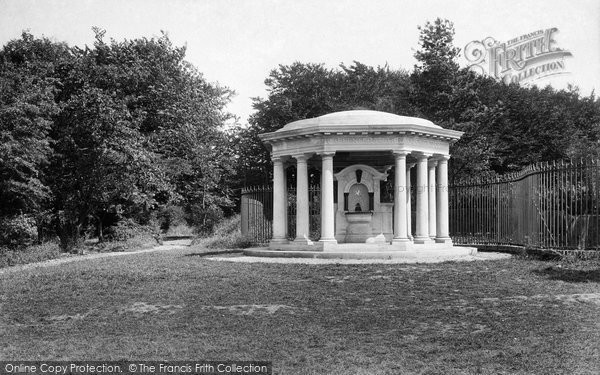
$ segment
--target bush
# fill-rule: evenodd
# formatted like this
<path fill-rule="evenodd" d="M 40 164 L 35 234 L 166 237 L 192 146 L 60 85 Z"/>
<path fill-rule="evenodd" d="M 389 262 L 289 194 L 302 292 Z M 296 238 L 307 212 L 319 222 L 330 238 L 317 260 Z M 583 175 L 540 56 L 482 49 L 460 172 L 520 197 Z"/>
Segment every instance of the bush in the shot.
<path fill-rule="evenodd" d="M 234 234 L 241 233 L 241 215 L 235 215 L 231 217 L 223 220 L 219 224 L 215 226 L 213 234 L 215 236 L 230 236 Z"/>
<path fill-rule="evenodd" d="M 179 206 L 174 206 L 170 205 L 163 208 L 158 212 L 157 217 L 160 223 L 160 228 L 164 233 L 168 232 L 171 228 L 176 227 L 183 225 L 186 225 L 186 215 L 183 208 Z"/>
<path fill-rule="evenodd" d="M 21 264 L 25 264 L 43 261 L 46 260 L 58 258 L 60 255 L 60 248 L 58 244 L 53 242 L 48 242 L 42 244 L 30 246 L 19 250 L 4 248 L 0 248 L 0 268 Z"/>
<path fill-rule="evenodd" d="M 33 244 L 37 239 L 37 226 L 35 220 L 31 217 L 22 214 L 11 217 L 3 218 L 0 222 L 0 245 L 12 248 L 23 247 Z"/>
<path fill-rule="evenodd" d="M 100 251 L 114 252 L 115 251 L 124 251 L 128 249 L 141 249 L 155 246 L 157 243 L 161 243 L 160 234 L 151 226 L 143 226 L 130 219 L 124 219 L 117 223 L 118 224 L 106 229 L 105 242 L 99 244 Z"/>
<path fill-rule="evenodd" d="M 115 225 L 110 227 L 105 230 L 105 239 L 109 241 L 125 241 L 150 231 L 146 227 L 142 226 L 131 219 L 125 219 L 120 221 Z"/>
<path fill-rule="evenodd" d="M 237 233 L 227 237 L 216 237 L 216 236 L 208 238 L 207 241 L 202 243 L 203 246 L 210 249 L 242 249 L 251 247 L 255 243 L 253 243 L 252 239 L 246 236 L 242 236 L 241 233 Z"/>
<path fill-rule="evenodd" d="M 192 245 L 196 245 L 211 249 L 239 249 L 251 247 L 253 243 L 252 239 L 241 234 L 241 216 L 238 214 L 222 221 L 217 225 L 215 226 L 212 236 L 201 238 L 194 240 Z"/>
<path fill-rule="evenodd" d="M 198 232 L 207 234 L 213 232 L 216 226 L 222 222 L 224 218 L 223 210 L 217 206 L 203 208 L 199 205 L 193 205 L 188 208 L 187 218 L 187 222 L 191 225 L 197 228 Z"/>
<path fill-rule="evenodd" d="M 194 236 L 197 232 L 191 227 L 186 224 L 179 224 L 174 226 L 170 226 L 166 233 L 164 233 L 165 236 L 172 237 L 190 236 Z"/>
<path fill-rule="evenodd" d="M 96 250 L 100 252 L 120 252 L 130 250 L 138 250 L 150 248 L 162 243 L 159 239 L 149 233 L 142 233 L 129 238 L 126 240 L 120 240 L 106 241 L 98 243 L 95 247 Z"/>

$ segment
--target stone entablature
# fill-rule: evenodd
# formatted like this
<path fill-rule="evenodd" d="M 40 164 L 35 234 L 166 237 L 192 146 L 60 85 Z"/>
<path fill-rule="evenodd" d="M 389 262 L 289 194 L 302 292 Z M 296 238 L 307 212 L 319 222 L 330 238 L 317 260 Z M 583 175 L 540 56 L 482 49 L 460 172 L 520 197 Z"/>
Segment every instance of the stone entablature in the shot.
<path fill-rule="evenodd" d="M 390 125 L 346 125 L 343 130 L 339 129 L 344 125 L 326 126 L 310 126 L 300 129 L 285 130 L 281 129 L 275 132 L 260 135 L 263 142 L 268 143 L 273 140 L 285 140 L 302 138 L 307 136 L 312 137 L 335 135 L 340 136 L 348 135 L 352 136 L 359 135 L 368 136 L 366 135 L 378 136 L 383 135 L 388 136 L 401 135 L 399 136 L 412 135 L 423 136 L 431 138 L 437 138 L 449 141 L 458 139 L 457 134 L 462 134 L 461 132 L 440 128 L 442 127 L 428 127 L 420 125 L 413 125 L 399 124 L 394 126 Z"/>
<path fill-rule="evenodd" d="M 345 151 L 390 151 L 402 149 L 429 153 L 446 155 L 449 154 L 449 146 L 451 142 L 444 138 L 439 138 L 423 136 L 423 137 L 411 134 L 403 136 L 393 135 L 350 135 L 328 135 L 278 140 L 280 141 L 270 141 L 272 156 L 277 157 L 306 153 L 334 152 Z M 453 142 L 457 139 L 451 138 Z"/>

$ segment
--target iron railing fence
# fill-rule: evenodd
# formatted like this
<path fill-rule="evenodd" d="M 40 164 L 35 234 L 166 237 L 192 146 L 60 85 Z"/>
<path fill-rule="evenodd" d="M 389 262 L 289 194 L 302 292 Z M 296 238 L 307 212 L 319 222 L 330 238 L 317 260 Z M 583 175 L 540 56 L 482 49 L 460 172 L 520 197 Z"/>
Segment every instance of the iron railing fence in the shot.
<path fill-rule="evenodd" d="M 544 249 L 569 250 L 600 250 L 600 162 L 596 160 L 572 160 L 547 163 L 540 163 L 530 166 L 519 172 L 506 175 L 496 179 L 462 181 L 449 187 L 450 232 L 454 242 L 458 244 L 513 245 Z"/>
<path fill-rule="evenodd" d="M 311 185 L 309 188 L 309 214 L 310 232 L 309 239 L 317 242 L 320 238 L 320 223 L 321 219 L 320 214 L 321 210 L 320 185 Z M 289 187 L 288 190 L 287 228 L 288 239 L 292 240 L 296 238 L 296 188 Z"/>
<path fill-rule="evenodd" d="M 273 195 L 271 186 L 255 186 L 242 189 L 241 202 L 241 230 L 243 235 L 248 237 L 258 244 L 265 244 L 272 236 Z M 309 188 L 309 211 L 310 233 L 309 238 L 314 241 L 320 240 L 320 186 L 312 184 Z M 288 206 L 287 211 L 287 236 L 290 241 L 296 239 L 296 189 L 290 186 L 287 190 L 287 202 Z"/>
<path fill-rule="evenodd" d="M 272 236 L 273 195 L 271 186 L 265 185 L 261 186 L 246 187 L 242 189 L 240 210 L 241 218 L 241 234 L 252 240 L 257 244 L 266 244 Z"/>
<path fill-rule="evenodd" d="M 474 245 L 513 245 L 556 250 L 600 250 L 600 160 L 579 160 L 535 164 L 519 172 L 505 175 L 495 179 L 474 179 L 457 183 L 449 187 L 449 214 L 450 234 L 455 244 Z M 242 232 L 258 244 L 266 244 L 272 235 L 272 191 L 270 186 L 257 186 L 243 189 L 241 202 Z M 310 186 L 309 191 L 311 240 L 318 240 L 320 235 L 320 186 Z M 295 239 L 296 203 L 295 188 L 288 188 L 288 239 Z M 415 208 L 413 203 L 413 218 Z"/>

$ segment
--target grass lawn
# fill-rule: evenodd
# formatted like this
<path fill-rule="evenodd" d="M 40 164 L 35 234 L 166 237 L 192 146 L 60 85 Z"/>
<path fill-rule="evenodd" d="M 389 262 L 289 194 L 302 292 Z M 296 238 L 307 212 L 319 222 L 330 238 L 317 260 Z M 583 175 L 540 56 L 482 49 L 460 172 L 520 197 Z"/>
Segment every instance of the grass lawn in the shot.
<path fill-rule="evenodd" d="M 600 374 L 600 268 L 563 265 L 556 263 L 517 259 L 510 260 L 412 265 L 393 264 L 375 265 L 309 265 L 218 262 L 193 254 L 194 250 L 187 249 L 87 260 L 41 268 L 0 272 L 0 360 L 176 360 L 270 360 L 277 374 L 458 374 L 469 373 L 500 374 Z"/>

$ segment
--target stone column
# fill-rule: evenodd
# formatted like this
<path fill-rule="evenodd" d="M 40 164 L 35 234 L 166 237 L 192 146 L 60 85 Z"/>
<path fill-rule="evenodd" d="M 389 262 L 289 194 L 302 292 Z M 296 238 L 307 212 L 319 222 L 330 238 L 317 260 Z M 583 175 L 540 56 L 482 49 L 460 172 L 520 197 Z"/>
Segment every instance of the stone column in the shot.
<path fill-rule="evenodd" d="M 428 164 L 428 209 L 429 209 L 428 213 L 429 219 L 428 223 L 429 227 L 429 236 L 434 240 L 436 236 L 436 223 L 437 219 L 436 210 L 436 171 L 437 161 L 432 159 Z"/>
<path fill-rule="evenodd" d="M 438 159 L 437 176 L 437 231 L 435 241 L 439 243 L 452 243 L 449 233 L 449 218 L 448 195 L 448 161 L 450 157 L 449 155 L 444 155 Z"/>
<path fill-rule="evenodd" d="M 321 153 L 322 162 L 321 183 L 321 237 L 320 242 L 323 242 L 324 248 L 330 244 L 338 244 L 335 238 L 334 219 L 334 193 L 333 189 L 334 185 L 333 168 L 333 159 L 334 153 Z"/>
<path fill-rule="evenodd" d="M 407 192 L 407 237 L 412 240 L 413 239 L 412 232 L 412 214 L 411 191 L 411 169 L 417 164 L 413 163 L 409 163 L 411 164 L 407 164 L 406 178 Z"/>
<path fill-rule="evenodd" d="M 406 171 L 406 158 L 409 152 L 403 151 L 394 151 L 395 161 L 395 166 L 394 201 L 394 234 L 393 243 L 408 243 L 409 241 L 407 234 L 407 209 L 406 198 L 407 194 Z"/>
<path fill-rule="evenodd" d="M 287 182 L 288 184 L 287 173 L 287 168 L 286 163 L 284 163 L 283 168 L 283 175 L 284 197 L 284 211 L 283 209 L 284 219 L 285 237 L 287 241 L 287 239 L 289 231 L 289 225 L 288 227 L 289 222 L 288 213 L 288 198 L 289 200 L 288 191 L 288 187 Z"/>
<path fill-rule="evenodd" d="M 309 226 L 309 196 L 308 173 L 307 162 L 308 156 L 303 154 L 293 156 L 297 161 L 297 172 L 296 177 L 297 181 L 296 196 L 297 200 L 296 213 L 296 237 L 294 242 L 302 243 L 306 244 L 310 235 Z"/>
<path fill-rule="evenodd" d="M 273 236 L 270 242 L 270 246 L 285 243 L 287 242 L 286 235 L 287 230 L 285 226 L 285 219 L 287 202 L 285 200 L 285 171 L 283 165 L 283 161 L 281 157 L 272 157 L 273 165 Z"/>
<path fill-rule="evenodd" d="M 428 158 L 431 154 L 419 153 L 415 155 L 417 158 L 417 184 L 416 188 L 417 192 L 417 196 L 416 231 L 414 239 L 414 243 L 419 244 L 431 243 L 432 241 L 429 236 L 428 223 Z"/>

